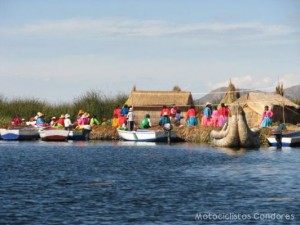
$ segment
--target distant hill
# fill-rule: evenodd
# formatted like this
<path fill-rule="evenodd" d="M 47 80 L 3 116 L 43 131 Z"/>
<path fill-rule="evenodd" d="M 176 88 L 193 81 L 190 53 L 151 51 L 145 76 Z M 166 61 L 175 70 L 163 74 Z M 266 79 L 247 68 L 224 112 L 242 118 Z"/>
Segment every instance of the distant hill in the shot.
<path fill-rule="evenodd" d="M 300 98 L 300 85 L 297 85 L 284 89 L 284 96 L 289 99 L 292 100 L 299 100 Z"/>
<path fill-rule="evenodd" d="M 214 90 L 202 97 L 198 99 L 195 99 L 194 101 L 196 105 L 205 105 L 206 102 L 216 103 L 218 104 L 221 100 L 227 90 L 227 87 L 221 87 Z M 291 100 L 295 100 L 300 99 L 300 85 L 297 85 L 284 89 L 284 96 L 289 99 Z M 236 90 L 240 92 L 240 96 L 242 96 L 249 93 L 250 92 L 246 89 L 238 89 Z"/>
<path fill-rule="evenodd" d="M 221 100 L 224 94 L 227 90 L 227 87 L 221 87 L 214 90 L 202 97 L 198 99 L 194 100 L 195 105 L 203 105 L 207 102 L 215 103 L 219 103 Z"/>
<path fill-rule="evenodd" d="M 205 105 L 206 102 L 210 102 L 214 104 L 219 104 L 224 95 L 227 91 L 227 87 L 221 87 L 212 91 L 208 94 L 198 99 L 194 100 L 195 104 L 198 105 Z M 250 92 L 246 89 L 237 89 L 238 92 L 239 90 L 240 96 L 242 96 L 247 94 Z"/>

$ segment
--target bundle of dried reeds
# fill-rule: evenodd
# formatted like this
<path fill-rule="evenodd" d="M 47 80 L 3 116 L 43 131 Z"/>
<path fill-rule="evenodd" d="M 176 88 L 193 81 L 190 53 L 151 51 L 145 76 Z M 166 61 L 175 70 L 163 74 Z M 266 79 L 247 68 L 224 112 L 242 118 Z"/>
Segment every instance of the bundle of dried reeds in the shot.
<path fill-rule="evenodd" d="M 116 128 L 111 126 L 106 126 L 101 125 L 93 127 L 90 138 L 93 140 L 118 140 L 119 138 Z"/>

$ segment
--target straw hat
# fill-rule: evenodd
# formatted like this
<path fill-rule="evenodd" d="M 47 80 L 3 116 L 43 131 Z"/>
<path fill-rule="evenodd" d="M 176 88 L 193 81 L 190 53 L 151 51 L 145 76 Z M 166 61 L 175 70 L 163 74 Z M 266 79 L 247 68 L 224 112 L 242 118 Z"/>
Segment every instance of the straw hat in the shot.
<path fill-rule="evenodd" d="M 81 115 L 85 113 L 85 111 L 81 109 L 80 109 L 78 113 L 78 115 Z"/>
<path fill-rule="evenodd" d="M 84 118 L 88 118 L 90 116 L 89 113 L 83 113 L 81 117 Z"/>
<path fill-rule="evenodd" d="M 39 112 L 37 114 L 38 117 L 42 117 L 43 115 L 43 113 Z"/>
<path fill-rule="evenodd" d="M 56 118 L 54 115 L 51 119 L 51 120 L 55 120 Z"/>
<path fill-rule="evenodd" d="M 206 106 L 209 105 L 211 105 L 213 103 L 207 102 L 206 101 Z"/>
<path fill-rule="evenodd" d="M 65 118 L 64 114 L 62 114 L 61 113 L 60 118 Z"/>

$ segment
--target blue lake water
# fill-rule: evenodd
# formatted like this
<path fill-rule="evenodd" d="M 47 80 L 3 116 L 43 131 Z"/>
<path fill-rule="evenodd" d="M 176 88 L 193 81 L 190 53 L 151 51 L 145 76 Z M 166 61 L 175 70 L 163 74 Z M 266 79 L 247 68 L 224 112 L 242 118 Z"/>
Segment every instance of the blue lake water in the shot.
<path fill-rule="evenodd" d="M 148 143 L 108 142 L 76 142 L 50 143 L 38 141 L 34 142 L 12 142 L 0 141 L 0 224 L 154 224 L 300 224 L 300 148 L 284 148 L 280 151 L 273 148 L 262 148 L 255 150 L 216 149 L 209 146 L 183 143 L 171 145 Z"/>

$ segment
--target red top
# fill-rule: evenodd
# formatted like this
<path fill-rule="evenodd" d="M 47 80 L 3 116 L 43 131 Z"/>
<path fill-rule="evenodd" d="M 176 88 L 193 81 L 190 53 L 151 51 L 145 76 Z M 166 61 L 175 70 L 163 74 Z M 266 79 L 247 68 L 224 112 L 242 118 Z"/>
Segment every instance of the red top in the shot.
<path fill-rule="evenodd" d="M 113 115 L 119 117 L 120 117 L 121 113 L 121 109 L 119 108 L 115 108 L 113 112 Z"/>
<path fill-rule="evenodd" d="M 177 108 L 176 107 L 172 107 L 170 111 L 170 112 L 172 115 L 176 115 L 177 111 Z"/>
<path fill-rule="evenodd" d="M 221 109 L 220 107 L 218 111 L 219 115 L 219 116 L 228 117 L 229 113 L 229 112 L 228 108 L 224 107 L 221 107 Z"/>
<path fill-rule="evenodd" d="M 166 112 L 169 117 L 170 115 L 170 110 L 167 108 L 163 108 L 161 111 L 160 115 L 163 116 L 165 112 Z"/>
<path fill-rule="evenodd" d="M 60 124 L 60 125 L 64 126 L 64 118 L 59 118 L 56 123 L 56 124 Z"/>
<path fill-rule="evenodd" d="M 193 108 L 192 108 L 188 110 L 186 114 L 187 118 L 191 117 L 195 117 L 198 113 L 198 110 L 197 110 Z"/>
<path fill-rule="evenodd" d="M 267 117 L 272 118 L 273 116 L 273 112 L 270 110 L 266 111 L 265 110 L 262 116 L 262 118 Z"/>

